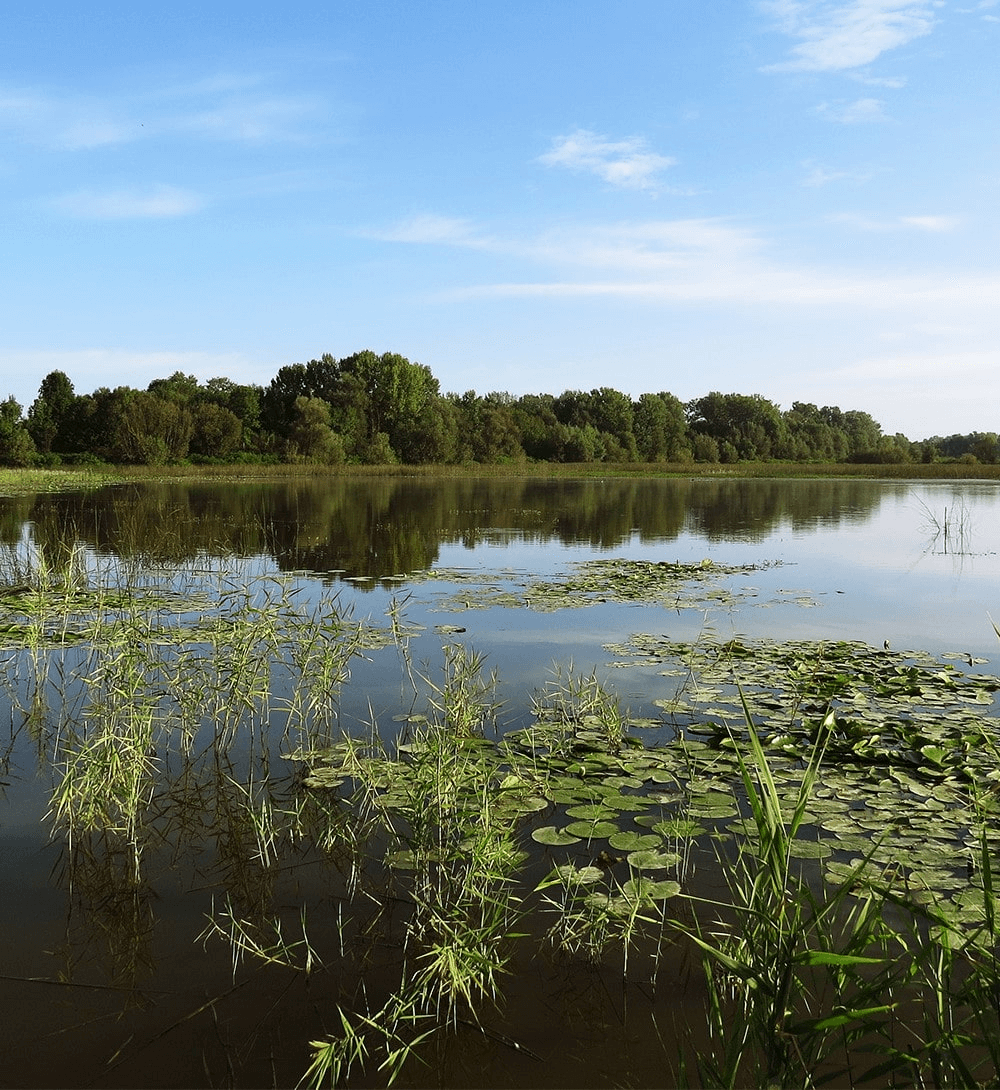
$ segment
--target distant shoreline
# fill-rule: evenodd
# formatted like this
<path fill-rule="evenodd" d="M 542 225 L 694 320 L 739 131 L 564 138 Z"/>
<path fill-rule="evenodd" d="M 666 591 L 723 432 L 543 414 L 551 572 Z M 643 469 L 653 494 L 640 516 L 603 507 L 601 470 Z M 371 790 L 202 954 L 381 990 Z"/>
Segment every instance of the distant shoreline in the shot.
<path fill-rule="evenodd" d="M 325 477 L 488 478 L 524 478 L 547 479 L 662 478 L 791 479 L 856 478 L 894 480 L 1000 480 L 1000 464 L 910 463 L 897 464 L 756 462 L 723 464 L 709 463 L 545 463 L 518 462 L 507 464 L 437 465 L 348 465 L 230 464 L 154 466 L 106 466 L 0 469 L 0 494 L 55 491 L 95 487 L 119 482 L 167 480 L 238 481 L 296 479 Z"/>

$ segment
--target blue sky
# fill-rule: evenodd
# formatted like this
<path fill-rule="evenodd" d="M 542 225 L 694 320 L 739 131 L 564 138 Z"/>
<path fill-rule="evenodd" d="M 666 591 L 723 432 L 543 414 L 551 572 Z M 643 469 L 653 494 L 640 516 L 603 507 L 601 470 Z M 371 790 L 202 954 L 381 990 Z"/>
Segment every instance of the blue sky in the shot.
<path fill-rule="evenodd" d="M 445 391 L 559 392 L 608 385 L 632 394 L 666 389 L 685 400 L 716 390 L 863 409 L 911 438 L 1000 427 L 1000 140 L 1000 0 L 434 0 L 273 3 L 26 3 L 8 0 L 0 49 L 0 202 L 2 206 L 0 393 L 30 404 L 45 373 L 59 367 L 82 394 L 102 385 L 138 385 L 176 371 L 266 384 L 280 366 L 328 353 L 394 350 L 430 367 Z"/>

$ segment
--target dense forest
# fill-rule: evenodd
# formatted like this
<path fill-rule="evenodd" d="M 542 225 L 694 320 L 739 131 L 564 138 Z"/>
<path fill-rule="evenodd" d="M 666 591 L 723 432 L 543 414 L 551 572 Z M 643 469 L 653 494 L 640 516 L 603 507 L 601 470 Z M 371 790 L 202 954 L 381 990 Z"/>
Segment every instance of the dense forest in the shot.
<path fill-rule="evenodd" d="M 245 462 L 344 464 L 457 464 L 529 461 L 690 463 L 694 462 L 789 461 L 894 463 L 951 459 L 994 463 L 1000 460 L 1000 443 L 994 432 L 910 442 L 903 434 L 887 435 L 867 412 L 796 402 L 785 412 L 764 396 L 714 392 L 685 403 L 668 392 L 644 393 L 637 400 L 610 387 L 514 397 L 506 392 L 443 394 L 429 368 L 393 353 L 363 351 L 339 360 L 330 355 L 281 368 L 265 388 L 216 377 L 205 382 L 179 372 L 152 381 L 144 391 L 124 386 L 77 395 L 68 376 L 59 370 L 47 374 L 26 413 L 13 396 L 0 403 L 0 463 L 7 466 Z"/>

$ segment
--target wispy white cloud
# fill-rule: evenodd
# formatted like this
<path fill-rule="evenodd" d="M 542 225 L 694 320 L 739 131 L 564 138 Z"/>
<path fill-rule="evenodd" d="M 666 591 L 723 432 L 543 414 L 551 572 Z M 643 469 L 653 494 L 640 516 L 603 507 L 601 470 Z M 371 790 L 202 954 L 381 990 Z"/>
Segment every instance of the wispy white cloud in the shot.
<path fill-rule="evenodd" d="M 443 216 L 434 214 L 417 214 L 385 229 L 358 232 L 364 237 L 391 242 L 426 244 L 481 245 L 482 241 L 475 231 L 470 221 L 460 218 Z"/>
<path fill-rule="evenodd" d="M 766 239 L 751 229 L 720 218 L 629 222 L 608 225 L 565 227 L 522 238 L 489 237 L 463 221 L 454 244 L 506 256 L 516 255 L 533 263 L 537 272 L 518 282 L 484 283 L 449 290 L 440 298 L 615 298 L 664 303 L 697 302 L 748 305 L 773 304 L 788 307 L 845 307 L 861 312 L 881 311 L 918 312 L 923 320 L 944 320 L 938 312 L 993 311 L 1000 291 L 1000 277 L 987 275 L 902 275 L 855 269 L 831 270 L 775 258 Z M 909 216 L 881 225 L 876 220 L 852 219 L 852 225 L 871 229 L 941 231 L 954 224 L 945 216 Z M 446 231 L 399 231 L 396 237 L 405 242 L 445 241 Z"/>
<path fill-rule="evenodd" d="M 866 232 L 886 232 L 904 230 L 915 230 L 932 233 L 945 233 L 955 230 L 961 223 L 960 218 L 950 215 L 921 215 L 901 216 L 890 219 L 881 219 L 853 212 L 831 213 L 826 219 Z"/>
<path fill-rule="evenodd" d="M 901 89 L 905 87 L 908 80 L 904 77 L 879 77 L 873 76 L 863 73 L 849 73 L 849 77 L 856 82 L 869 86 L 883 87 L 889 89 Z"/>
<path fill-rule="evenodd" d="M 322 116 L 323 104 L 314 98 L 274 93 L 249 76 L 237 79 L 218 77 L 181 86 L 147 89 L 116 98 L 16 89 L 0 90 L 0 128 L 17 134 L 24 142 L 64 150 L 84 150 L 168 135 L 186 135 L 224 141 L 255 142 L 302 140 L 308 128 Z"/>
<path fill-rule="evenodd" d="M 948 232 L 953 230 L 959 226 L 961 221 L 958 217 L 946 215 L 920 215 L 916 216 L 904 216 L 899 218 L 902 225 L 924 231 L 937 233 Z"/>
<path fill-rule="evenodd" d="M 841 71 L 869 64 L 884 53 L 930 33 L 935 24 L 933 0 L 784 0 L 765 0 L 760 6 L 776 20 L 780 30 L 797 41 L 788 60 L 767 67 L 765 71 Z"/>
<path fill-rule="evenodd" d="M 231 96 L 207 108 L 167 115 L 157 126 L 165 132 L 189 133 L 220 140 L 256 143 L 274 141 L 298 141 L 304 138 L 303 122 L 320 112 L 318 103 L 308 98 L 281 96 L 242 95 Z"/>
<path fill-rule="evenodd" d="M 140 128 L 121 117 L 117 117 L 103 104 L 83 96 L 62 98 L 25 91 L 0 92 L 0 128 L 17 133 L 27 142 L 69 149 L 84 149 L 119 143 L 141 135 L 131 130 Z"/>
<path fill-rule="evenodd" d="M 166 185 L 156 185 L 147 190 L 117 190 L 101 192 L 90 190 L 83 190 L 65 194 L 53 200 L 52 204 L 59 210 L 71 216 L 87 219 L 118 219 L 175 217 L 192 214 L 202 209 L 206 202 L 200 195 L 177 187 Z"/>
<path fill-rule="evenodd" d="M 564 167 L 574 171 L 594 174 L 606 182 L 617 187 L 647 190 L 659 189 L 658 175 L 676 163 L 675 159 L 651 151 L 646 140 L 640 136 L 617 141 L 585 129 L 578 129 L 571 133 L 554 139 L 550 150 L 538 158 L 546 166 Z"/>
<path fill-rule="evenodd" d="M 836 103 L 823 103 L 816 108 L 817 112 L 826 119 L 843 124 L 855 124 L 880 123 L 888 120 L 884 110 L 884 104 L 882 100 L 874 98 L 862 98 L 849 103 L 840 102 Z"/>
<path fill-rule="evenodd" d="M 836 182 L 846 182 L 861 184 L 871 179 L 872 172 L 866 171 L 830 170 L 811 160 L 807 160 L 801 164 L 808 172 L 802 184 L 808 187 L 821 187 Z"/>

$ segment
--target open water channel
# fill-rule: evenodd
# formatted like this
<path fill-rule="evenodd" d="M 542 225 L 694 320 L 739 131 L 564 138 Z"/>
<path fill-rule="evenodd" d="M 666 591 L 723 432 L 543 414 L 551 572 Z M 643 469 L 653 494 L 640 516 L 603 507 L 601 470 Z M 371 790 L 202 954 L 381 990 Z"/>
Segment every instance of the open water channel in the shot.
<path fill-rule="evenodd" d="M 0 694 L 0 1086 L 285 1086 L 297 1083 L 310 1062 L 310 1042 L 340 1029 L 337 1010 L 378 1013 L 400 978 L 407 899 L 399 886 L 380 901 L 352 882 L 359 864 L 309 839 L 298 802 L 318 761 L 287 759 L 307 752 L 312 713 L 327 744 L 345 734 L 393 743 L 427 712 L 450 646 L 481 654 L 497 675 L 490 738 L 530 728 L 544 699 L 568 679 L 594 676 L 627 712 L 628 733 L 649 750 L 713 724 L 717 737 L 743 716 L 723 684 L 690 680 L 722 647 L 743 661 L 742 686 L 783 688 L 776 672 L 788 646 L 805 658 L 821 646 L 853 647 L 853 658 L 952 671 L 984 723 L 997 714 L 990 680 L 1000 656 L 1000 491 L 995 483 L 840 480 L 607 480 L 425 479 L 400 476 L 217 484 L 180 482 L 118 485 L 90 492 L 0 497 L 1 653 L 6 682 Z M 534 916 L 519 925 L 534 936 L 502 973 L 499 1002 L 482 1005 L 480 1026 L 461 1008 L 451 1029 L 428 1040 L 401 1071 L 402 1086 L 673 1086 L 678 1076 L 679 1035 L 698 1034 L 705 997 L 696 966 L 678 952 L 623 964 L 621 945 L 560 951 Z M 349 678 L 290 723 L 288 677 L 271 678 L 263 724 L 233 714 L 233 737 L 213 746 L 205 716 L 225 716 L 202 690 L 203 708 L 186 708 L 171 686 L 190 665 L 177 642 L 158 640 L 148 621 L 190 628 L 192 645 L 209 646 L 197 623 L 214 614 L 213 594 L 267 612 L 318 610 L 377 632 L 349 663 Z M 134 688 L 131 703 L 153 709 L 138 824 L 109 832 L 59 818 L 59 792 L 110 700 L 111 670 L 89 647 L 88 610 L 116 623 L 143 611 L 146 691 Z M 622 857 L 586 836 L 562 845 L 563 810 L 551 800 L 543 813 L 527 812 L 519 832 L 531 887 L 555 864 L 590 865 L 599 854 L 622 883 Z M 745 811 L 717 802 L 732 786 L 721 780 L 700 812 L 703 836 L 687 839 L 668 877 L 702 894 L 715 888 L 713 830 Z M 265 921 L 279 921 L 301 967 L 271 963 L 221 935 L 239 917 L 264 946 Z M 53 572 L 71 555 L 77 596 L 47 628 L 37 620 L 39 568 Z M 384 1085 L 376 1058 L 351 1072 L 347 1085 Z M 264 807 L 281 828 L 268 839 L 253 822 Z M 943 835 L 962 863 L 962 829 Z M 187 715 L 187 742 L 171 743 L 170 732 Z M 130 604 L 96 592 L 132 587 Z M 313 955 L 304 970 L 303 910 Z M 557 828 L 552 846 L 534 831 Z M 159 654 L 163 676 L 148 681 Z"/>

